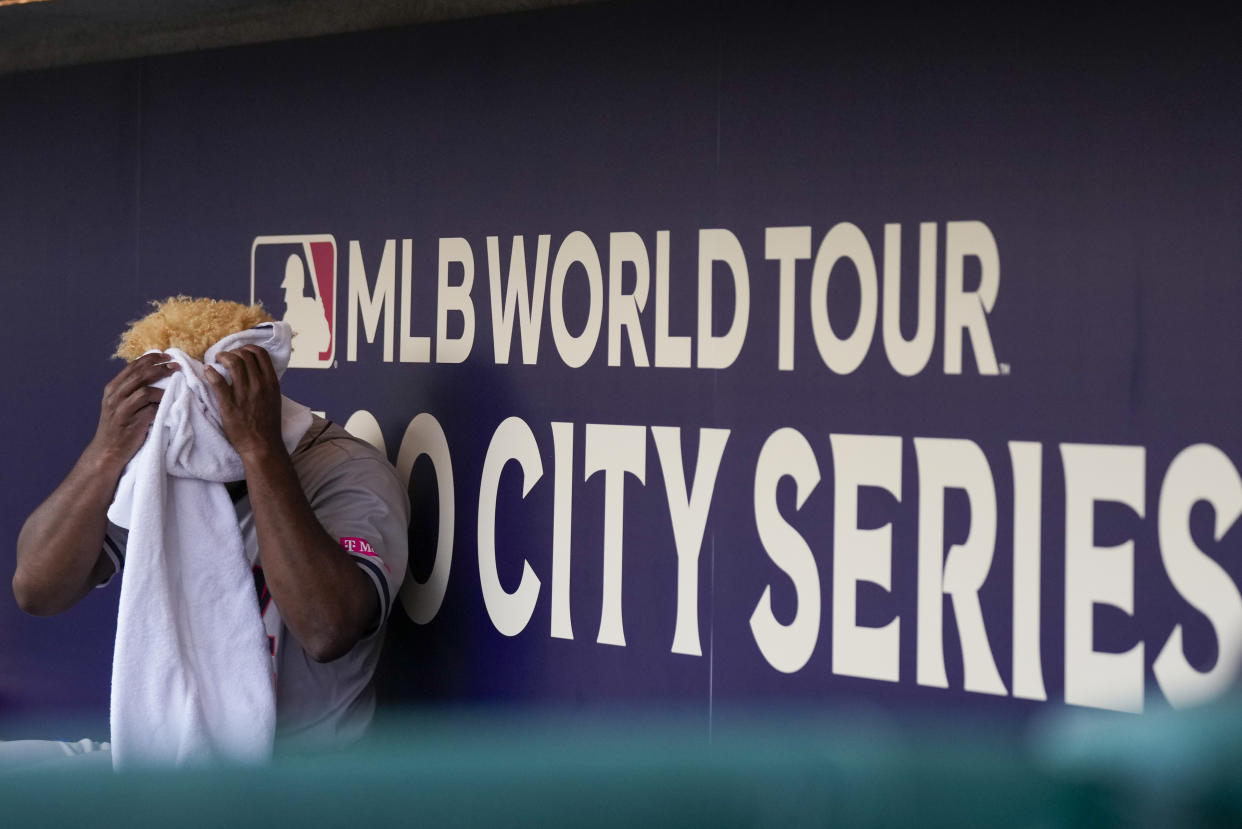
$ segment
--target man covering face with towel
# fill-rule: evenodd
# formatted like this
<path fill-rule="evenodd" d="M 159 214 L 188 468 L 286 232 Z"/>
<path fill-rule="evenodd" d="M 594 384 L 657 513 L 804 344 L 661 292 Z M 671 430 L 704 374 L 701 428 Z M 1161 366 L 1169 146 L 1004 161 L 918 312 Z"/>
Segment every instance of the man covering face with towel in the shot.
<path fill-rule="evenodd" d="M 130 362 L 105 388 L 97 432 L 63 482 L 27 519 L 19 537 L 14 592 L 22 609 L 37 615 L 60 613 L 124 569 L 113 677 L 112 722 L 113 758 L 117 766 L 262 761 L 277 747 L 339 746 L 362 735 L 374 711 L 373 676 L 389 611 L 405 572 L 409 504 L 404 485 L 379 451 L 280 395 L 279 376 L 289 362 L 291 330 L 255 306 L 178 297 L 160 303 L 125 333 L 117 354 Z"/>

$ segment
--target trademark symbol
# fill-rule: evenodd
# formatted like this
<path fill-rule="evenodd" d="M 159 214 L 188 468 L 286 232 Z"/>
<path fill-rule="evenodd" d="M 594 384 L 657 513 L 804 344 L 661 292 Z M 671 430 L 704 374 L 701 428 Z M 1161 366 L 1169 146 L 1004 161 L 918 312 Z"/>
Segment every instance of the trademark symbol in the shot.
<path fill-rule="evenodd" d="M 1006 363 L 999 363 L 999 371 L 1000 375 L 1004 376 L 1008 376 L 1011 372 L 1011 368 L 1010 364 Z"/>
<path fill-rule="evenodd" d="M 337 367 L 338 363 L 335 359 L 332 364 L 332 367 L 335 368 Z M 1008 365 L 1004 366 L 1004 372 L 1002 373 L 1008 373 Z"/>

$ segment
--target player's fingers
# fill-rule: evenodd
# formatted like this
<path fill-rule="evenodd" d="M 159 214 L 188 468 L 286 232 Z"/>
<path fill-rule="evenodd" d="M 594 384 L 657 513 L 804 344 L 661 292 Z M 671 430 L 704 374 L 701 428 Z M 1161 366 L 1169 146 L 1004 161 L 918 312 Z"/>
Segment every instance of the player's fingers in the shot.
<path fill-rule="evenodd" d="M 234 352 L 240 364 L 245 366 L 243 382 L 247 397 L 254 398 L 260 393 L 263 380 L 263 376 L 255 350 L 256 346 L 246 345 Z"/>
<path fill-rule="evenodd" d="M 271 357 L 267 350 L 254 345 L 256 361 L 264 384 L 270 387 L 279 387 L 279 382 Z"/>
<path fill-rule="evenodd" d="M 251 374 L 250 378 L 253 384 L 252 389 L 257 392 L 270 383 L 269 379 L 274 377 L 274 371 L 270 371 L 270 359 L 266 350 L 259 346 L 252 344 L 247 344 L 237 351 L 246 362 Z"/>
<path fill-rule="evenodd" d="M 126 364 L 114 377 L 114 381 L 123 380 L 136 372 L 140 371 L 145 367 L 165 361 L 168 357 L 160 352 L 149 352 Z"/>
<path fill-rule="evenodd" d="M 230 387 L 230 394 L 234 399 L 238 398 L 243 390 L 242 382 L 244 378 L 244 367 L 235 352 L 224 352 L 218 355 L 217 360 L 228 372 L 228 378 L 227 383 Z"/>
<path fill-rule="evenodd" d="M 209 366 L 205 368 L 204 375 L 219 405 L 223 407 L 232 403 L 232 396 L 230 386 L 223 376 L 212 367 Z"/>
<path fill-rule="evenodd" d="M 125 380 L 118 391 L 121 396 L 126 396 L 136 388 L 154 383 L 164 378 L 177 369 L 176 364 L 168 360 L 167 356 L 162 354 L 143 355 L 152 358 L 138 365 L 135 369 Z"/>
<path fill-rule="evenodd" d="M 105 397 L 110 397 L 114 400 L 120 400 L 129 396 L 136 388 L 156 382 L 176 370 L 177 365 L 169 360 L 167 355 L 157 352 L 144 355 L 127 366 L 105 387 Z"/>
<path fill-rule="evenodd" d="M 162 399 L 164 390 L 150 386 L 143 386 L 132 392 L 116 407 L 117 416 L 128 421 L 139 411 L 145 407 L 151 406 L 152 412 Z"/>
<path fill-rule="evenodd" d="M 221 414 L 227 416 L 236 411 L 238 404 L 238 392 L 236 382 L 238 375 L 236 367 L 228 366 L 229 376 L 228 380 L 224 375 L 209 367 L 205 370 L 209 372 L 207 378 Z"/>
<path fill-rule="evenodd" d="M 141 429 L 145 431 L 149 428 L 155 417 L 158 406 L 148 405 L 138 410 L 133 417 L 131 421 L 135 429 Z"/>

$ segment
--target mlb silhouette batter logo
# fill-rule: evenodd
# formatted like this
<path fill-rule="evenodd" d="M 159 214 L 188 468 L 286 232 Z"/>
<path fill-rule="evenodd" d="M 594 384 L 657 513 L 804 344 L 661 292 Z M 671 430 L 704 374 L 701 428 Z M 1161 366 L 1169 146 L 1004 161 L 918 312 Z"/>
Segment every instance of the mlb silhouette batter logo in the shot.
<path fill-rule="evenodd" d="M 251 269 L 251 303 L 261 301 L 270 313 L 291 325 L 294 335 L 289 366 L 293 368 L 327 368 L 333 365 L 335 350 L 336 271 L 337 251 L 334 237 L 326 234 L 315 235 L 257 236 L 252 246 Z"/>

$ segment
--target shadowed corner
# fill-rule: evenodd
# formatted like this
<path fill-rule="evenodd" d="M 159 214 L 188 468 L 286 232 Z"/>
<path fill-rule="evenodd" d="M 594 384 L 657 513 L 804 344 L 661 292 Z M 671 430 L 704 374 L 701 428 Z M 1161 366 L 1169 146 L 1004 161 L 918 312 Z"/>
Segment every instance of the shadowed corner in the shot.
<path fill-rule="evenodd" d="M 484 445 L 454 452 L 456 525 L 453 529 L 451 573 L 433 623 L 423 626 L 412 621 L 404 589 L 389 618 L 385 644 L 375 676 L 379 710 L 460 702 L 463 686 L 477 686 L 496 666 L 476 664 L 474 657 L 482 641 L 494 632 L 485 612 L 475 606 L 469 585 L 477 579 L 477 553 L 476 528 L 460 517 L 477 514 L 478 490 L 462 483 L 459 470 L 480 466 Z M 464 430 L 482 431 L 520 408 L 519 387 L 509 374 L 494 366 L 470 362 L 444 367 L 453 371 L 426 371 L 410 395 L 415 398 L 406 409 L 433 413 L 446 433 L 450 447 L 460 444 L 453 439 Z M 425 454 L 414 461 L 407 484 L 411 509 L 408 536 L 408 581 L 426 584 L 436 563 L 440 523 L 440 497 L 436 469 Z M 511 525 L 507 542 L 525 550 L 533 545 L 522 540 L 519 530 Z M 397 449 L 394 443 L 389 454 L 395 459 Z M 480 455 L 477 461 L 468 455 L 472 452 Z"/>

